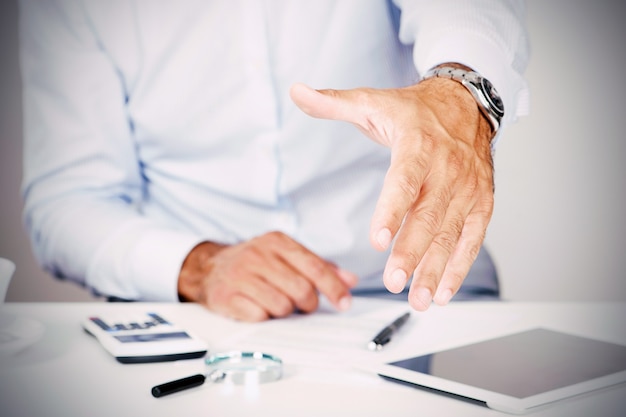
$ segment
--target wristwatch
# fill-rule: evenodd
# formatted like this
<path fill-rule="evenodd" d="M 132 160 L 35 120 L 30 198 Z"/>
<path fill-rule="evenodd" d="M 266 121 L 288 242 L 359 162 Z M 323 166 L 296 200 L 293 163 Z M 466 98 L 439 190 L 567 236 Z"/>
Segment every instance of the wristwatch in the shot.
<path fill-rule="evenodd" d="M 504 107 L 502 99 L 493 85 L 485 78 L 476 72 L 459 69 L 448 66 L 436 67 L 430 70 L 424 75 L 423 79 L 438 77 L 443 78 L 448 78 L 459 82 L 466 87 L 475 99 L 480 110 L 489 120 L 492 127 L 492 132 L 494 136 L 498 130 L 502 119 L 504 115 Z"/>

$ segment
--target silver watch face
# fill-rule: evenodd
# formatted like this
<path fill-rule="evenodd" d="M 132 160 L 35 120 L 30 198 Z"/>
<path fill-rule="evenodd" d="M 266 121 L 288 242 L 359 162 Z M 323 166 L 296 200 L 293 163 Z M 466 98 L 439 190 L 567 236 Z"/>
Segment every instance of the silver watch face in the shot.
<path fill-rule="evenodd" d="M 504 116 L 504 107 L 503 102 L 499 94 L 493 85 L 487 79 L 483 78 L 481 80 L 480 86 L 484 94 L 493 110 L 497 113 L 500 118 Z"/>

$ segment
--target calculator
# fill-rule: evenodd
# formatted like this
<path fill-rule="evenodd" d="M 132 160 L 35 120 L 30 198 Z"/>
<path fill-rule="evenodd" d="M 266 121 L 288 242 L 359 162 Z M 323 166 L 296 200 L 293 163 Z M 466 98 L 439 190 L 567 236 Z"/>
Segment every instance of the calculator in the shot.
<path fill-rule="evenodd" d="M 109 315 L 89 316 L 83 320 L 82 326 L 85 331 L 95 337 L 105 349 L 121 363 L 136 363 L 159 362 L 198 358 L 204 356 L 207 351 L 207 344 L 184 329 L 174 324 L 156 312 L 146 312 L 135 315 Z"/>

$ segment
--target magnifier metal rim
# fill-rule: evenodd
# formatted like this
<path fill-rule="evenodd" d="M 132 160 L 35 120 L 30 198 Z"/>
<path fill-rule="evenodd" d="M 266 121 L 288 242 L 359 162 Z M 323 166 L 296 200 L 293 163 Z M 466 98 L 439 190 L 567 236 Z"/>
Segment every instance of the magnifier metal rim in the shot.
<path fill-rule="evenodd" d="M 223 374 L 223 378 L 226 378 L 236 384 L 245 384 L 251 381 L 262 383 L 276 381 L 282 377 L 282 360 L 276 356 L 262 352 L 256 351 L 230 351 L 232 352 L 217 353 L 211 355 L 205 359 L 205 364 L 211 369 L 218 373 Z M 242 367 L 241 364 L 248 365 Z"/>

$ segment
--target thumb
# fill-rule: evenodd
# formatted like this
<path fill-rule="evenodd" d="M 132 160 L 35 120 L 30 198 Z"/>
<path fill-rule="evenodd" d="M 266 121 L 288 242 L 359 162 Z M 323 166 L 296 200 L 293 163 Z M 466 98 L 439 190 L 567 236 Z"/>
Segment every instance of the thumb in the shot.
<path fill-rule="evenodd" d="M 301 83 L 295 83 L 290 89 L 290 97 L 300 109 L 310 116 L 317 118 L 335 120 L 340 120 L 354 123 L 358 122 L 357 118 L 358 112 L 355 97 L 355 90 L 334 90 L 330 89 L 320 90 L 315 90 Z"/>

